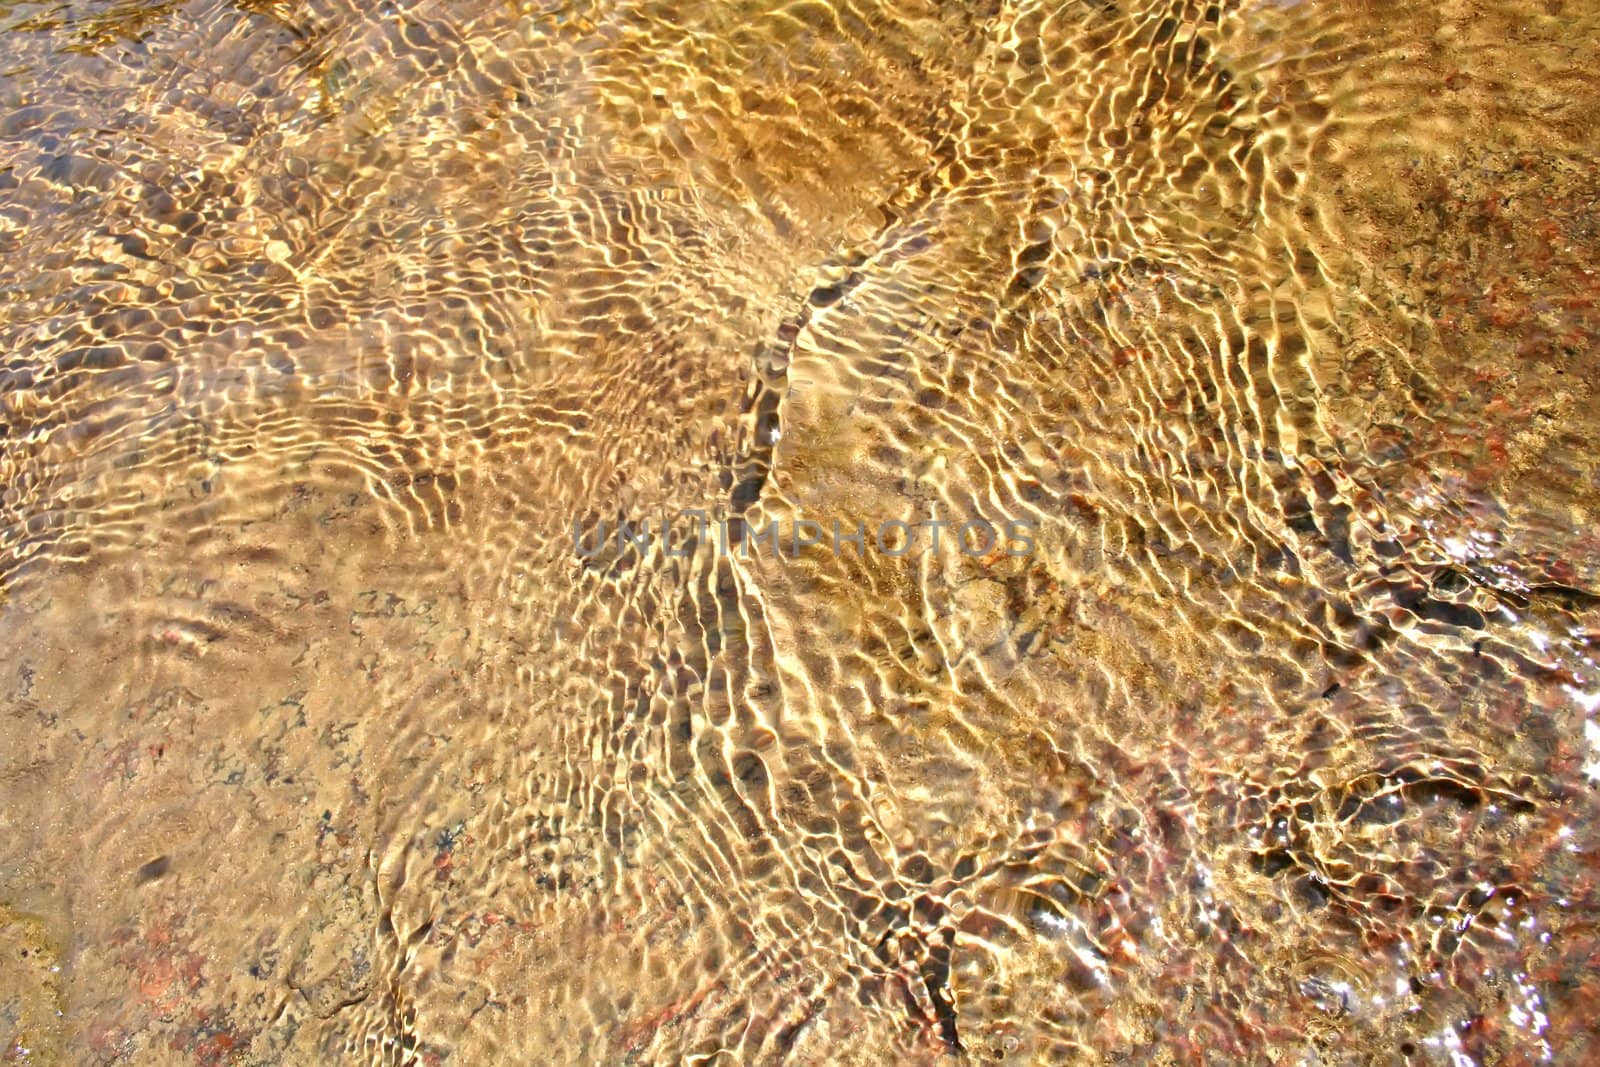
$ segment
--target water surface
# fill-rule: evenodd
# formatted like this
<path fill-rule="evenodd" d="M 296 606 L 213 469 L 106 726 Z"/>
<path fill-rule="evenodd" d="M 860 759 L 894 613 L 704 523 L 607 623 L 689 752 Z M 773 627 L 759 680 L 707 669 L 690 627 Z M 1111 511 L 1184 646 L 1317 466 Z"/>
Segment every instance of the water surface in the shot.
<path fill-rule="evenodd" d="M 1597 777 L 1600 773 L 1600 582 L 1597 6 L 1587 0 L 1368 3 L 1361 0 L 1008 0 L 11 3 L 0 8 L 0 1060 L 31 1063 L 244 1064 L 1591 1063 L 1600 1053 Z M 866 541 L 779 552 L 599 541 L 605 527 L 693 510 L 746 530 L 862 524 Z M 1033 551 L 881 550 L 870 533 L 887 521 L 1026 523 Z"/>

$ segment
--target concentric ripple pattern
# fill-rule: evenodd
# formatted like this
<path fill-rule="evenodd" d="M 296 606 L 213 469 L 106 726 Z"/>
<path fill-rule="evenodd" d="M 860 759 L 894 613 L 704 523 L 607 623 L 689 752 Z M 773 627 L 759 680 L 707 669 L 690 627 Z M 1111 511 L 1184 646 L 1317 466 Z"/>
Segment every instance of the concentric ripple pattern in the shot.
<path fill-rule="evenodd" d="M 0 3 L 0 1062 L 225 1064 L 1591 1063 L 1599 1054 L 1600 482 L 1597 6 L 1581 0 L 1368 3 L 1363 0 L 457 0 Z M 1027 552 L 969 543 L 978 522 L 1029 532 Z"/>

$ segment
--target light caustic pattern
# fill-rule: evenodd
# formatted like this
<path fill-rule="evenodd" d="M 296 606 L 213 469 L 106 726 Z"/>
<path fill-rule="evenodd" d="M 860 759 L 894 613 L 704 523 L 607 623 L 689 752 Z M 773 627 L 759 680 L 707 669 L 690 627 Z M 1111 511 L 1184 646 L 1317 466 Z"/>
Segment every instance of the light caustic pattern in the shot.
<path fill-rule="evenodd" d="M 0 3 L 0 1039 L 0 1059 L 53 1063 L 1584 1063 L 1597 1055 L 1600 560 L 1595 482 L 1597 9 L 1585 0 L 1456 4 L 1297 0 L 291 3 Z M 1032 555 L 810 547 L 788 556 L 616 545 L 580 553 L 572 533 L 687 509 L 747 523 L 1021 520 L 1037 531 Z"/>

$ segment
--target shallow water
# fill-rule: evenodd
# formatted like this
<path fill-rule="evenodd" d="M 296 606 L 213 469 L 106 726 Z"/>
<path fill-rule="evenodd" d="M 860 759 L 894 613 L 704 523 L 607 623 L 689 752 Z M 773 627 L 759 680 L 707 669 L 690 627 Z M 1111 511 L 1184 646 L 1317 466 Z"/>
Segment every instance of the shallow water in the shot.
<path fill-rule="evenodd" d="M 158 1064 L 1590 1063 L 1599 1058 L 1600 490 L 1598 6 L 1590 1 L 844 2 L 5 3 L 0 8 L 0 1062 Z"/>

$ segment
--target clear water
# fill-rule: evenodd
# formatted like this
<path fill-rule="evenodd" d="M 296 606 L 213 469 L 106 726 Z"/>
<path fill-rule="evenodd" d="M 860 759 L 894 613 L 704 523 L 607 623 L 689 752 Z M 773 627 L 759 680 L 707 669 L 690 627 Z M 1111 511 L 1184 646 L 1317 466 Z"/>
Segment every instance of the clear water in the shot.
<path fill-rule="evenodd" d="M 0 1062 L 166 1064 L 1590 1063 L 1600 1057 L 1595 782 L 1600 773 L 1600 491 L 1597 5 L 1586 2 L 992 1 L 197 3 L 0 3 Z"/>

